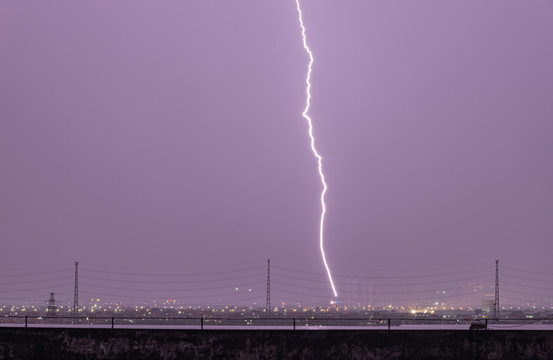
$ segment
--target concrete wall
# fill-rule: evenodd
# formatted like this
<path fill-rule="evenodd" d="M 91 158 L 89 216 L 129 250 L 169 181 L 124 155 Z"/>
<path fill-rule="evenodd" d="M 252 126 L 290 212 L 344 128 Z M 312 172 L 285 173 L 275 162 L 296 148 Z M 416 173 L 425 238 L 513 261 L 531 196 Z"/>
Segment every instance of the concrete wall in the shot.
<path fill-rule="evenodd" d="M 352 330 L 289 331 L 275 330 L 181 330 L 98 329 L 12 328 L 0 328 L 0 360 L 11 359 L 230 359 L 407 359 L 553 359 L 553 331 L 476 331 L 448 330 L 390 331 L 372 330 L 368 331 Z"/>

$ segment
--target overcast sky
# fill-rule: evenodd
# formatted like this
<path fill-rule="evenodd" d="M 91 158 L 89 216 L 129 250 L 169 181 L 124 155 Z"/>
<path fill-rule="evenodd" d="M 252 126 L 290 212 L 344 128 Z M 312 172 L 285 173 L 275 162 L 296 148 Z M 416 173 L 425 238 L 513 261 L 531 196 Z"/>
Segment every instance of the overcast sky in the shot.
<path fill-rule="evenodd" d="M 319 200 L 321 186 L 302 116 L 308 58 L 303 48 L 294 0 L 148 1 L 0 0 L 0 236 L 2 257 L 0 271 L 12 274 L 71 267 L 76 259 L 83 267 L 135 272 L 170 270 L 177 273 L 221 271 L 258 265 L 262 274 L 267 257 L 274 265 L 324 273 L 318 244 Z M 330 267 L 338 275 L 367 276 L 398 271 L 415 271 L 489 266 L 492 282 L 494 258 L 525 268 L 553 272 L 553 4 L 551 0 L 430 1 L 304 0 L 302 4 L 309 45 L 314 55 L 311 117 L 329 188 L 325 247 Z"/>

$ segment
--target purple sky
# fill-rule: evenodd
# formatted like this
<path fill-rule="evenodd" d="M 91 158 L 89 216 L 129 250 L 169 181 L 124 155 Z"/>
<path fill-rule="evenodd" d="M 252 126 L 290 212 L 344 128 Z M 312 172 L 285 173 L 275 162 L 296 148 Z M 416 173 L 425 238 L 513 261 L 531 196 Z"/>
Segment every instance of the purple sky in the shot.
<path fill-rule="evenodd" d="M 71 267 L 75 259 L 87 268 L 141 271 L 163 268 L 182 273 L 260 266 L 270 257 L 273 264 L 324 273 L 318 245 L 320 183 L 301 113 L 304 106 L 307 56 L 302 46 L 294 1 L 138 1 L 0 1 L 0 231 L 2 254 L 1 271 L 8 274 Z M 552 273 L 553 231 L 553 4 L 551 0 L 376 1 L 356 0 L 324 1 L 306 0 L 302 4 L 309 45 L 314 53 L 311 113 L 329 187 L 325 249 L 331 269 L 337 274 L 366 276 L 404 270 L 467 268 L 489 266 L 493 278 L 493 259 Z"/>

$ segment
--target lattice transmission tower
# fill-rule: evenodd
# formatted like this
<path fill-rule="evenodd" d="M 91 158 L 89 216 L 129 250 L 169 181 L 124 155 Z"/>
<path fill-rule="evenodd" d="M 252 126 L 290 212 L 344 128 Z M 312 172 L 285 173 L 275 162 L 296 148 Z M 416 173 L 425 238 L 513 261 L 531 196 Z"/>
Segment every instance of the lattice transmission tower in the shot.
<path fill-rule="evenodd" d="M 496 262 L 495 277 L 495 291 L 494 312 L 494 318 L 498 319 L 500 315 L 499 294 L 499 266 L 498 268 L 499 258 L 494 261 Z"/>
<path fill-rule="evenodd" d="M 78 261 L 75 261 L 75 271 L 74 290 L 74 297 L 73 312 L 73 316 L 74 318 L 78 316 Z"/>
<path fill-rule="evenodd" d="M 271 307 L 270 290 L 270 259 L 268 259 L 267 266 L 267 285 L 266 304 L 266 314 L 268 315 L 270 311 Z"/>

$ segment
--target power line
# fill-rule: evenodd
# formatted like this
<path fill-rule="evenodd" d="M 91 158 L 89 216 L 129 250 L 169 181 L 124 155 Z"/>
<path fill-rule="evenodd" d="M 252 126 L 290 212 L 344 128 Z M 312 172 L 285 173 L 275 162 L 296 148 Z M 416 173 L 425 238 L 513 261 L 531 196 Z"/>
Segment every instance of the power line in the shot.
<path fill-rule="evenodd" d="M 256 282 L 252 283 L 231 284 L 205 288 L 168 288 L 162 289 L 140 288 L 129 288 L 117 286 L 101 285 L 92 284 L 86 283 L 80 283 L 84 287 L 90 287 L 101 288 L 122 290 L 131 291 L 177 291 L 196 291 L 213 290 L 231 287 L 235 288 L 236 287 L 251 287 L 262 286 L 265 282 Z"/>
<path fill-rule="evenodd" d="M 41 287 L 30 288 L 20 289 L 0 290 L 0 293 L 4 292 L 15 292 L 30 291 L 48 289 L 57 288 L 61 288 L 71 286 L 70 283 L 66 283 L 62 284 L 55 284 L 47 286 Z"/>
<path fill-rule="evenodd" d="M 38 276 L 56 273 L 65 272 L 66 272 L 73 269 L 69 268 L 67 268 L 63 269 L 50 271 L 31 273 L 20 274 L 4 275 L 0 275 L 0 278 L 16 277 L 35 276 L 39 275 Z"/>
<path fill-rule="evenodd" d="M 155 274 L 149 273 L 138 273 L 118 272 L 103 270 L 97 270 L 86 268 L 80 268 L 82 270 L 99 273 L 103 273 L 119 275 L 128 276 L 166 277 L 175 277 L 196 276 L 200 276 L 217 275 L 233 273 L 264 269 L 263 267 L 252 267 L 250 268 L 239 269 L 217 272 L 195 273 L 178 274 L 174 273 Z"/>
<path fill-rule="evenodd" d="M 458 286 L 460 287 L 440 288 L 436 289 L 436 288 L 420 290 L 393 291 L 379 292 L 379 294 L 401 294 L 420 293 L 439 292 L 456 290 L 461 289 L 466 289 L 466 286 Z M 324 291 L 329 289 L 311 287 L 298 285 L 276 281 L 273 280 L 274 283 L 279 285 L 290 286 L 305 289 Z M 358 293 L 355 291 L 341 290 L 341 293 Z"/>
<path fill-rule="evenodd" d="M 394 279 L 417 278 L 426 278 L 447 276 L 461 274 L 472 273 L 481 271 L 485 270 L 490 271 L 490 267 L 484 267 L 475 269 L 450 273 L 433 274 L 425 275 L 416 275 L 394 276 L 367 276 L 345 275 L 334 275 L 334 277 L 346 278 L 351 279 Z M 309 274 L 320 276 L 326 276 L 323 274 L 319 273 L 300 270 L 281 267 L 273 265 L 273 269 L 274 268 L 286 271 L 298 273 Z"/>
<path fill-rule="evenodd" d="M 513 283 L 504 281 L 501 283 L 513 286 L 524 287 L 528 288 L 541 289 L 539 290 L 553 291 L 553 289 L 549 288 L 545 288 L 540 286 L 527 285 L 523 284 Z"/>
<path fill-rule="evenodd" d="M 216 279 L 194 280 L 172 281 L 152 281 L 136 280 L 114 279 L 86 276 L 88 275 L 81 275 L 80 277 L 84 279 L 98 280 L 112 282 L 133 283 L 156 284 L 182 284 L 205 283 L 210 283 L 217 282 L 238 280 L 250 278 L 262 278 L 265 274 L 257 274 L 253 275 L 240 276 L 227 278 Z"/>
<path fill-rule="evenodd" d="M 376 299 L 371 302 L 385 302 L 412 301 L 432 301 L 437 300 L 452 299 L 462 297 L 473 297 L 476 295 L 480 295 L 479 293 L 475 293 L 471 291 L 472 292 L 466 293 L 453 295 L 449 294 L 433 294 L 432 296 L 412 297 L 406 298 L 384 299 Z M 290 294 L 299 295 L 309 298 L 317 298 L 330 300 L 330 297 L 304 293 L 301 292 L 285 290 L 280 288 L 274 288 L 277 292 Z"/>
<path fill-rule="evenodd" d="M 506 267 L 503 266 L 502 269 L 505 269 L 509 270 L 522 272 L 527 273 L 539 274 L 549 276 L 553 276 L 553 273 L 544 272 L 521 269 L 516 268 Z"/>
<path fill-rule="evenodd" d="M 222 297 L 242 295 L 244 294 L 237 292 L 233 292 L 231 293 L 224 293 L 204 295 L 200 295 L 188 296 L 190 295 L 182 296 L 176 296 L 174 297 L 179 299 L 179 300 L 208 298 L 209 297 Z M 247 292 L 249 293 L 256 293 L 264 290 L 261 288 L 258 289 L 253 289 L 250 291 Z M 136 299 L 137 297 L 136 296 L 114 295 L 114 297 L 123 297 L 132 298 Z M 160 297 L 162 296 L 158 294 L 155 296 L 149 296 L 149 298 L 155 299 Z M 86 291 L 85 293 L 90 294 L 101 295 L 101 293 L 98 293 Z M 173 296 L 175 295 L 170 295 Z"/>
<path fill-rule="evenodd" d="M 382 287 L 391 286 L 412 286 L 436 284 L 464 281 L 466 281 L 487 278 L 489 277 L 490 274 L 482 275 L 472 277 L 456 279 L 436 281 L 415 283 L 417 282 L 401 283 L 378 283 L 377 285 Z M 294 276 L 290 276 L 279 273 L 273 273 L 275 277 L 281 277 L 290 279 L 303 281 L 310 282 L 315 282 L 326 283 L 325 281 L 319 280 L 315 280 L 299 277 Z M 345 282 L 334 282 L 337 284 L 346 286 L 351 285 L 351 283 Z M 380 278 L 376 280 L 386 280 Z M 367 284 L 366 282 L 362 284 Z"/>
<path fill-rule="evenodd" d="M 533 300 L 525 299 L 517 297 L 509 296 L 502 295 L 503 300 L 504 299 L 518 301 L 525 303 L 537 303 L 546 304 L 546 303 Z M 526 295 L 523 293 L 519 293 L 524 295 Z M 548 303 L 551 304 L 551 303 L 552 302 Z"/>
<path fill-rule="evenodd" d="M 65 277 L 52 278 L 48 279 L 30 280 L 25 280 L 21 281 L 4 283 L 0 283 L 0 286 L 7 285 L 15 285 L 31 283 L 43 283 L 51 281 L 63 280 L 67 280 L 72 278 L 71 277 L 63 276 Z"/>
<path fill-rule="evenodd" d="M 509 274 L 507 273 L 506 275 L 503 271 L 503 278 L 512 278 L 530 281 L 533 282 L 541 282 L 553 284 L 553 280 L 540 279 L 536 278 L 532 278 L 520 276 Z"/>

